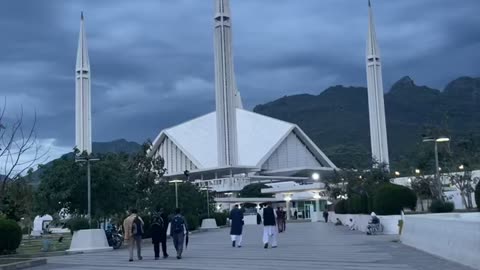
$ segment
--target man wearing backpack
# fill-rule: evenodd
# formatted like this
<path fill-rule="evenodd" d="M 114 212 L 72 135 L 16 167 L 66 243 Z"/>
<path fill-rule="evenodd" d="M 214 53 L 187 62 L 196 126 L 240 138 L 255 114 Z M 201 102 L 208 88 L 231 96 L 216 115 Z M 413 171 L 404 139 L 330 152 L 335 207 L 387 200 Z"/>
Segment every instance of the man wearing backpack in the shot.
<path fill-rule="evenodd" d="M 129 262 L 133 261 L 133 254 L 134 246 L 137 245 L 137 256 L 139 260 L 142 260 L 141 251 L 142 236 L 144 231 L 143 227 L 144 223 L 140 216 L 138 216 L 136 208 L 130 211 L 130 216 L 125 219 L 123 225 L 124 229 L 125 239 L 129 244 Z"/>
<path fill-rule="evenodd" d="M 159 259 L 160 248 L 159 244 L 161 243 L 162 245 L 163 259 L 168 258 L 166 247 L 166 224 L 168 224 L 167 218 L 163 211 L 160 207 L 156 207 L 156 211 L 152 216 L 152 222 L 151 229 L 152 241 L 154 248 L 155 260 Z"/>
<path fill-rule="evenodd" d="M 185 219 L 180 213 L 181 212 L 179 208 L 178 207 L 175 211 L 175 215 L 172 219 L 171 224 L 170 234 L 173 240 L 174 246 L 177 252 L 177 259 L 181 259 L 182 257 L 183 248 L 185 236 L 186 233 L 188 233 L 187 226 Z"/>

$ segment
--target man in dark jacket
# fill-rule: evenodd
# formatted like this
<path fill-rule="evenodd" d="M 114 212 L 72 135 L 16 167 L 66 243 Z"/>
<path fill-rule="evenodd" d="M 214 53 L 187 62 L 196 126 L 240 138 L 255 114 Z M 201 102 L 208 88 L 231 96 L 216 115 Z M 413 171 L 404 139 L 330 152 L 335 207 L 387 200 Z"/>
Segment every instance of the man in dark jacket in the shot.
<path fill-rule="evenodd" d="M 232 242 L 232 247 L 238 246 L 240 248 L 242 244 L 242 236 L 244 221 L 244 216 L 242 210 L 240 210 L 238 205 L 235 205 L 233 209 L 232 209 L 230 213 L 231 227 L 230 234 Z"/>
<path fill-rule="evenodd" d="M 168 221 L 166 215 L 160 207 L 156 207 L 156 212 L 152 216 L 152 223 L 151 228 L 152 242 L 154 246 L 155 259 L 157 260 L 159 259 L 160 247 L 159 245 L 161 242 L 162 246 L 163 258 L 168 258 L 166 247 L 166 233 L 168 225 Z"/>
<path fill-rule="evenodd" d="M 175 215 L 172 219 L 170 224 L 171 224 L 170 234 L 173 240 L 174 246 L 177 252 L 177 259 L 182 259 L 183 248 L 185 239 L 188 232 L 188 226 L 185 219 L 181 214 L 181 210 L 178 208 L 176 209 L 175 210 Z M 188 240 L 188 236 L 187 237 L 187 241 Z"/>
<path fill-rule="evenodd" d="M 328 219 L 329 213 L 326 207 L 323 212 L 323 217 L 325 221 L 325 223 L 328 223 Z"/>
<path fill-rule="evenodd" d="M 264 248 L 267 249 L 270 241 L 271 239 L 271 244 L 272 248 L 276 248 L 277 246 L 277 233 L 276 220 L 276 216 L 275 212 L 270 203 L 269 203 L 266 208 L 263 209 L 262 216 L 264 226 L 263 237 Z"/>

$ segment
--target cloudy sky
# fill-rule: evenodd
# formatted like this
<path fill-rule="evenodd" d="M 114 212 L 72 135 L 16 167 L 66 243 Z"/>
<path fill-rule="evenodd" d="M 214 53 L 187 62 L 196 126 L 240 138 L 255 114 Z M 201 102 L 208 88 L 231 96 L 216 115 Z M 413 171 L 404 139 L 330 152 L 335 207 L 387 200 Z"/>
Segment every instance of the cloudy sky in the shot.
<path fill-rule="evenodd" d="M 96 0 L 74 1 L 52 0 L 5 0 L 0 2 L 0 75 L 1 95 L 6 97 L 8 106 L 7 117 L 15 117 L 23 106 L 27 121 L 37 112 L 39 141 L 50 149 L 51 158 L 73 148 L 74 142 L 74 70 L 78 37 L 80 11 L 84 10 L 92 74 L 93 126 L 94 141 L 108 141 L 119 138 L 140 142 L 148 138 L 154 138 L 161 129 L 214 110 L 213 65 L 213 0 Z M 287 95 L 309 92 L 316 95 L 329 86 L 338 84 L 361 86 L 366 85 L 364 59 L 367 28 L 367 0 L 231 0 L 236 77 L 246 107 L 251 109 L 256 105 Z M 385 89 L 389 89 L 392 83 L 405 75 L 410 75 L 418 84 L 443 89 L 446 83 L 461 75 L 480 76 L 480 0 L 405 0 L 399 1 L 373 0 L 377 34 L 383 59 Z"/>

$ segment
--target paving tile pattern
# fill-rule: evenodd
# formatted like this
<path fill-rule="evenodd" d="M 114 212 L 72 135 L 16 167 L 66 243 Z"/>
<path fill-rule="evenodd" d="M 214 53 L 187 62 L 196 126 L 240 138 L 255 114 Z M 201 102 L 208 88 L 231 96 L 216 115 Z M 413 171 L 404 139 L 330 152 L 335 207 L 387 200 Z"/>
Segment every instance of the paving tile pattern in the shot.
<path fill-rule="evenodd" d="M 279 247 L 275 249 L 264 249 L 261 242 L 262 234 L 261 226 L 245 226 L 244 243 L 242 248 L 232 248 L 227 229 L 223 229 L 195 234 L 191 235 L 189 248 L 185 251 L 183 260 L 176 260 L 171 242 L 169 245 L 171 257 L 165 260 L 161 259 L 157 261 L 153 260 L 153 249 L 150 243 L 145 243 L 143 253 L 145 258 L 141 261 L 128 262 L 128 251 L 124 249 L 109 252 L 73 255 L 49 258 L 47 265 L 35 268 L 37 270 L 57 270 L 61 269 L 82 270 L 92 269 L 101 270 L 144 269 L 174 269 L 197 270 L 228 269 L 257 270 L 284 269 L 292 270 L 307 269 L 350 270 L 395 270 L 400 269 L 423 270 L 472 270 L 470 268 L 436 257 L 403 245 L 395 241 L 396 236 L 368 236 L 359 232 L 348 231 L 345 227 L 336 227 L 331 224 L 319 223 L 296 223 L 287 225 L 287 231 L 279 235 Z"/>

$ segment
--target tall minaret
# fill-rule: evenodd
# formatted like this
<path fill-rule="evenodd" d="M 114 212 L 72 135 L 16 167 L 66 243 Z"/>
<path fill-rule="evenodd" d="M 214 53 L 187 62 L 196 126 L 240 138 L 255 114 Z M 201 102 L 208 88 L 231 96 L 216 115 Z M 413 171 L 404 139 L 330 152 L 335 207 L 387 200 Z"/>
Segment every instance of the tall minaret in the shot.
<path fill-rule="evenodd" d="M 76 78 L 75 84 L 76 98 L 76 147 L 82 154 L 85 150 L 88 154 L 92 152 L 91 115 L 91 91 L 90 68 L 84 22 L 84 17 L 82 11 L 81 16 L 79 40 L 77 53 L 75 79 Z"/>
<path fill-rule="evenodd" d="M 384 97 L 382 77 L 380 52 L 377 44 L 374 23 L 370 0 L 368 1 L 369 11 L 369 28 L 367 44 L 366 59 L 367 82 L 368 88 L 369 117 L 370 123 L 370 133 L 372 154 L 372 158 L 379 163 L 389 164 L 389 159 L 387 138 L 385 114 L 384 103 Z"/>
<path fill-rule="evenodd" d="M 234 166 L 238 164 L 237 126 L 236 115 L 236 107 L 239 106 L 239 96 L 237 96 L 234 74 L 232 47 L 231 19 L 230 14 L 229 0 L 215 0 L 215 14 L 214 18 L 215 24 L 214 40 L 215 58 L 215 81 L 216 103 L 217 129 L 218 162 L 220 166 Z"/>

